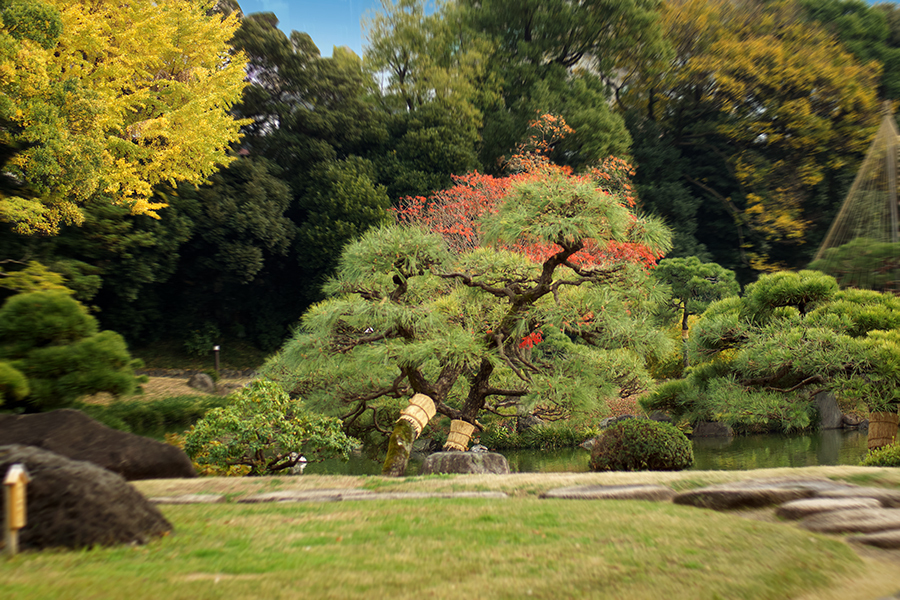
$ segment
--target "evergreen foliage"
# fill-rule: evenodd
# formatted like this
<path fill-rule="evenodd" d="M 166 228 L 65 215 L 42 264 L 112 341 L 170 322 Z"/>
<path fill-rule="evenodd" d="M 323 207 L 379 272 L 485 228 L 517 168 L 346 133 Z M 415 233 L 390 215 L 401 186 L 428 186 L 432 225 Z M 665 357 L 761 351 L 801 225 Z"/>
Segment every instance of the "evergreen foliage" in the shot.
<path fill-rule="evenodd" d="M 900 443 L 893 443 L 869 451 L 865 458 L 860 463 L 861 466 L 891 467 L 900 467 Z"/>
<path fill-rule="evenodd" d="M 256 381 L 229 397 L 229 405 L 211 410 L 184 435 L 184 450 L 198 464 L 225 472 L 235 466 L 246 467 L 250 476 L 277 474 L 297 465 L 302 457 L 308 462 L 315 462 L 336 456 L 347 459 L 356 442 L 342 433 L 340 420 L 308 412 L 301 400 L 293 400 L 274 382 Z"/>
<path fill-rule="evenodd" d="M 629 419 L 615 423 L 608 428 L 596 439 L 591 452 L 590 468 L 596 471 L 674 471 L 689 468 L 693 463 L 693 451 L 691 443 L 681 431 L 671 424 L 643 419 Z"/>
<path fill-rule="evenodd" d="M 658 222 L 636 216 L 619 194 L 599 190 L 597 181 L 546 165 L 520 175 L 488 200 L 496 204 L 474 223 L 486 246 L 451 253 L 443 236 L 422 229 L 421 224 L 443 224 L 443 219 L 406 215 L 408 224 L 374 229 L 346 247 L 335 278 L 324 288 L 331 297 L 308 310 L 296 335 L 266 365 L 263 372 L 309 402 L 313 408 L 341 417 L 347 426 L 388 431 L 384 415 L 414 391 L 431 397 L 441 415 L 474 423 L 482 410 L 505 413 L 538 409 L 560 416 L 588 410 L 604 410 L 604 400 L 650 383 L 642 357 L 664 349 L 665 341 L 652 326 L 651 306 L 658 300 L 646 268 L 668 245 L 668 233 Z M 492 188 L 470 188 L 463 182 L 457 192 L 478 204 L 470 195 Z M 438 212 L 451 205 L 437 201 L 425 204 Z"/>
<path fill-rule="evenodd" d="M 124 341 L 120 335 L 111 331 L 98 331 L 97 323 L 78 302 L 62 291 L 48 291 L 19 294 L 8 299 L 0 309 L 0 360 L 25 377 L 29 392 L 23 396 L 21 382 L 11 386 L 20 399 L 11 403 L 7 397 L 7 404 L 35 412 L 71 406 L 81 396 L 101 392 L 122 395 L 132 393 L 138 382 L 133 373 L 139 362 L 131 359 Z M 5 368 L 7 384 L 16 373 Z"/>
<path fill-rule="evenodd" d="M 834 279 L 819 272 L 803 271 L 798 273 L 782 272 L 764 276 L 747 287 L 742 298 L 728 298 L 712 304 L 693 328 L 689 349 L 693 367 L 686 372 L 685 378 L 664 384 L 640 403 L 648 410 L 669 410 L 677 419 L 721 421 L 743 431 L 781 431 L 811 426 L 815 412 L 813 398 L 818 391 L 832 390 L 845 402 L 867 405 L 871 411 L 893 410 L 900 398 L 900 346 L 896 328 L 900 325 L 900 302 L 893 296 L 865 290 L 839 290 Z"/>

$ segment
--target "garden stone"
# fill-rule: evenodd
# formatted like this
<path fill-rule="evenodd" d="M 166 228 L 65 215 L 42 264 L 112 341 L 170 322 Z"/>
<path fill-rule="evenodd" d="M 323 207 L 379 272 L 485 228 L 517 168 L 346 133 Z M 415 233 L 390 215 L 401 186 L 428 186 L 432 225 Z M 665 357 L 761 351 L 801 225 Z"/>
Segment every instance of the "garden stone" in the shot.
<path fill-rule="evenodd" d="M 596 500 L 600 499 L 613 500 L 640 500 L 669 502 L 675 496 L 675 492 L 668 487 L 657 485 L 623 485 L 615 486 L 592 485 L 588 486 L 575 486 L 555 489 L 542 493 L 540 498 L 565 499 L 583 499 Z"/>
<path fill-rule="evenodd" d="M 693 426 L 692 438 L 701 437 L 733 437 L 734 435 L 732 428 L 725 424 L 717 422 L 699 422 Z"/>
<path fill-rule="evenodd" d="M 816 406 L 819 416 L 819 425 L 820 429 L 838 429 L 843 428 L 843 414 L 832 392 L 819 392 L 815 397 Z"/>
<path fill-rule="evenodd" d="M 194 373 L 189 379 L 187 383 L 188 386 L 208 394 L 215 394 L 217 390 L 216 384 L 208 374 L 204 373 Z"/>
<path fill-rule="evenodd" d="M 779 506 L 776 512 L 777 516 L 787 519 L 795 520 L 816 514 L 840 510 L 845 510 L 869 508 L 881 508 L 881 503 L 873 498 L 811 498 L 788 502 Z"/>
<path fill-rule="evenodd" d="M 426 455 L 440 450 L 441 444 L 429 437 L 420 437 L 413 442 L 412 453 L 422 454 Z"/>
<path fill-rule="evenodd" d="M 829 498 L 870 498 L 878 500 L 884 508 L 900 508 L 900 490 L 892 490 L 883 488 L 871 487 L 848 487 L 843 489 L 839 489 L 826 490 L 818 493 L 818 497 Z"/>
<path fill-rule="evenodd" d="M 545 424 L 543 420 L 536 416 L 532 415 L 526 415 L 517 417 L 516 424 L 517 433 L 521 433 L 535 427 L 541 426 Z"/>
<path fill-rule="evenodd" d="M 673 423 L 673 420 L 671 416 L 664 412 L 656 410 L 658 411 L 652 411 L 649 415 L 649 419 L 654 421 L 661 422 Z"/>
<path fill-rule="evenodd" d="M 853 486 L 828 480 L 767 478 L 715 485 L 680 493 L 672 500 L 677 504 L 689 505 L 718 510 L 728 510 L 742 508 L 759 508 L 817 496 L 821 493 L 853 488 Z"/>
<path fill-rule="evenodd" d="M 5 473 L 12 464 L 23 464 L 31 477 L 26 490 L 27 498 L 27 523 L 19 535 L 21 549 L 37 549 L 53 547 L 81 548 L 104 545 L 145 543 L 156 537 L 172 532 L 172 526 L 150 502 L 120 476 L 89 462 L 73 460 L 33 446 L 7 445 L 0 447 L 0 473 Z M 5 507 L 0 500 L 0 514 L 5 514 Z"/>
<path fill-rule="evenodd" d="M 842 414 L 842 423 L 844 428 L 855 428 L 859 427 L 861 420 L 857 415 L 853 414 Z"/>
<path fill-rule="evenodd" d="M 506 458 L 500 454 L 489 452 L 438 452 L 427 457 L 420 471 L 420 475 L 443 473 L 484 474 L 509 474 L 509 466 Z"/>
<path fill-rule="evenodd" d="M 152 497 L 148 500 L 154 504 L 207 504 L 224 502 L 225 496 L 221 494 L 183 494 L 178 496 Z"/>
<path fill-rule="evenodd" d="M 0 445 L 17 444 L 39 447 L 74 460 L 88 461 L 118 474 L 129 480 L 197 477 L 190 459 L 181 449 L 152 439 L 108 428 L 80 411 L 72 409 L 62 409 L 45 413 L 22 415 L 0 415 Z"/>
<path fill-rule="evenodd" d="M 850 536 L 848 540 L 854 542 L 886 549 L 900 549 L 900 529 L 895 529 L 856 536 Z M 896 597 L 900 597 L 900 591 Z"/>
<path fill-rule="evenodd" d="M 822 533 L 870 533 L 887 530 L 900 529 L 900 509 L 861 509 L 840 511 L 818 514 L 805 518 L 800 522 L 800 526 L 811 531 Z"/>

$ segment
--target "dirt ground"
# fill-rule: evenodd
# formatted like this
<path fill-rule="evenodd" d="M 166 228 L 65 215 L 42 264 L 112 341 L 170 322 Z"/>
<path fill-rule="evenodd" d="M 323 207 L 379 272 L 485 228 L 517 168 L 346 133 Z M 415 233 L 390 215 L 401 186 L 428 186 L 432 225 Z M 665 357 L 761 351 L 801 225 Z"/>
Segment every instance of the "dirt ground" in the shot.
<path fill-rule="evenodd" d="M 182 377 L 149 377 L 148 382 L 142 385 L 143 392 L 129 397 L 121 398 L 126 401 L 139 400 L 150 401 L 168 397 L 190 395 L 203 396 L 207 394 L 187 385 L 189 376 Z M 222 378 L 217 383 L 217 395 L 227 395 L 251 381 L 251 378 Z M 113 400 L 113 396 L 107 393 L 99 393 L 82 399 L 86 402 L 94 404 L 108 404 Z"/>

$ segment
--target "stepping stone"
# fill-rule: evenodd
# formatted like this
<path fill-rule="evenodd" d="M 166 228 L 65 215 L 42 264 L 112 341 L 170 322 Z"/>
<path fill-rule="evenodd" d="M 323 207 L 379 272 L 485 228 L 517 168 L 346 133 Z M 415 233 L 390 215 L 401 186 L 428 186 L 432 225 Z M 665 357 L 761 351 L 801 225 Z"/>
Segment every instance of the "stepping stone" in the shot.
<path fill-rule="evenodd" d="M 854 488 L 854 486 L 829 480 L 780 478 L 769 478 L 765 479 L 749 480 L 720 484 L 684 492 L 675 496 L 674 503 L 718 510 L 727 510 L 743 508 L 757 508 L 783 504 L 787 502 L 819 496 L 823 493 Z"/>
<path fill-rule="evenodd" d="M 813 490 L 803 488 L 777 487 L 717 487 L 716 489 L 706 488 L 679 493 L 673 499 L 673 503 L 717 510 L 727 510 L 743 508 L 757 508 L 783 504 L 790 501 L 809 498 L 816 494 Z"/>
<path fill-rule="evenodd" d="M 900 508 L 900 491 L 873 487 L 854 487 L 845 489 L 838 489 L 820 492 L 817 496 L 825 498 L 873 498 L 879 500 L 884 507 L 889 508 Z"/>
<path fill-rule="evenodd" d="M 448 499 L 463 498 L 486 499 L 505 499 L 509 497 L 506 493 L 495 491 L 484 491 L 482 492 L 474 491 L 472 492 L 387 492 L 377 493 L 356 497 L 348 497 L 343 500 L 398 500 L 439 498 Z"/>
<path fill-rule="evenodd" d="M 293 490 L 291 491 L 281 491 L 258 494 L 239 499 L 238 503 L 290 502 L 336 502 L 336 501 L 357 499 L 365 496 L 374 495 L 374 492 L 367 490 Z"/>
<path fill-rule="evenodd" d="M 675 496 L 675 492 L 668 487 L 657 485 L 624 485 L 614 486 L 592 485 L 590 486 L 576 486 L 553 489 L 541 494 L 540 498 L 567 499 L 582 499 L 633 500 L 670 501 Z"/>
<path fill-rule="evenodd" d="M 896 529 L 900 529 L 900 509 L 880 509 L 867 509 L 845 510 L 826 513 L 822 513 L 805 518 L 800 522 L 800 526 L 814 532 L 827 533 L 870 533 Z"/>
<path fill-rule="evenodd" d="M 149 498 L 149 502 L 156 504 L 195 504 L 218 503 L 223 501 L 225 495 L 199 494 L 183 494 L 185 495 L 162 497 L 155 497 Z"/>
<path fill-rule="evenodd" d="M 240 499 L 238 503 L 289 502 L 329 502 L 367 500 L 397 500 L 443 498 L 508 498 L 508 494 L 501 492 L 386 492 L 378 493 L 367 490 L 356 490 L 316 490 L 294 491 L 282 491 L 259 494 Z"/>
<path fill-rule="evenodd" d="M 850 541 L 887 549 L 900 549 L 900 529 L 893 529 L 895 530 L 882 531 L 865 535 L 851 536 L 847 539 Z"/>
<path fill-rule="evenodd" d="M 816 498 L 791 501 L 780 506 L 776 511 L 776 515 L 783 518 L 795 520 L 820 513 L 842 510 L 848 510 L 870 508 L 882 508 L 881 504 L 877 499 L 871 498 Z"/>

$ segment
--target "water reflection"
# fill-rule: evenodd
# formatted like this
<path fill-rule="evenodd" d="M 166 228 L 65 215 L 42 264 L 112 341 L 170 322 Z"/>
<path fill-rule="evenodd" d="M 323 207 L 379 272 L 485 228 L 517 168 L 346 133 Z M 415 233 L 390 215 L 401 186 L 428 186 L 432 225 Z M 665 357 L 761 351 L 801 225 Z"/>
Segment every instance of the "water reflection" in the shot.
<path fill-rule="evenodd" d="M 823 465 L 857 465 L 866 454 L 867 433 L 858 431 L 826 430 L 798 435 L 763 435 L 734 437 L 730 440 L 711 438 L 694 440 L 695 470 L 743 470 L 765 468 L 814 466 Z"/>
<path fill-rule="evenodd" d="M 796 435 L 760 435 L 729 438 L 706 438 L 693 440 L 695 461 L 692 470 L 744 470 L 766 468 L 830 465 L 857 465 L 866 454 L 867 436 L 866 432 L 835 430 L 828 430 Z M 570 448 L 550 451 L 531 450 L 501 451 L 508 458 L 511 472 L 589 472 L 589 453 L 582 449 Z M 381 462 L 356 455 L 347 463 L 335 460 L 309 465 L 305 473 L 314 474 L 377 475 L 381 472 Z M 422 463 L 412 461 L 406 475 L 416 475 Z"/>

